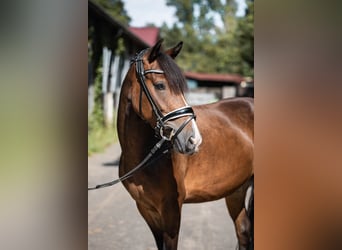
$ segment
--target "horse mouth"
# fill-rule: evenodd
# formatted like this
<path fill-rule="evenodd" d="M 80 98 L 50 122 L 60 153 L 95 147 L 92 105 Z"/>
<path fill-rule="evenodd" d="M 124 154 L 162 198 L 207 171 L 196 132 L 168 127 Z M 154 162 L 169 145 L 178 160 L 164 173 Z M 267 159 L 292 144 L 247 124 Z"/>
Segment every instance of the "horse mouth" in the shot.
<path fill-rule="evenodd" d="M 197 153 L 202 142 L 202 137 L 194 120 L 192 120 L 191 123 L 186 123 L 187 128 L 186 129 L 183 122 L 183 124 L 181 128 L 178 127 L 176 123 L 170 122 L 166 125 L 163 131 L 166 137 L 171 138 L 171 141 L 173 145 L 173 149 L 177 152 L 182 154 L 191 155 Z"/>

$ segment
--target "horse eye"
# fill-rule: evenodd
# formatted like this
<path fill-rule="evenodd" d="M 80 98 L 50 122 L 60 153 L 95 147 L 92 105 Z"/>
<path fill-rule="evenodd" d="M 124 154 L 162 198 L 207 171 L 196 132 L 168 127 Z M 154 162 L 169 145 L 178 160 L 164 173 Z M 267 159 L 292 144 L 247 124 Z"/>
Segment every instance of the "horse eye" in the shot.
<path fill-rule="evenodd" d="M 157 90 L 165 90 L 165 85 L 163 83 L 159 82 L 157 83 L 155 83 L 154 86 Z"/>

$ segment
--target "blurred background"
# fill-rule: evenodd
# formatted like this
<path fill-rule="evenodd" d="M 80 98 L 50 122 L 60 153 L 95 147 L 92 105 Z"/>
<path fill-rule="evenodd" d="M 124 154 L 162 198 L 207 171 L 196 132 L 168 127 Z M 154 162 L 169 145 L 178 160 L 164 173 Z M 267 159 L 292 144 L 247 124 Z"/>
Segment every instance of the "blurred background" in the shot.
<path fill-rule="evenodd" d="M 70 1 L 38 0 L 20 1 L 3 1 L 0 10 L 0 172 L 0 203 L 0 240 L 2 249 L 87 249 L 88 221 L 88 207 L 87 200 L 89 137 L 89 79 L 96 79 L 96 69 L 89 70 L 89 54 L 95 48 L 89 47 L 91 17 L 90 2 L 78 0 Z M 255 223 L 255 249 L 311 249 L 339 249 L 341 245 L 342 219 L 341 168 L 342 164 L 341 67 L 342 43 L 340 6 L 339 2 L 259 0 L 255 4 L 255 62 L 253 74 L 227 70 L 224 74 L 238 74 L 244 77 L 252 77 L 258 84 L 254 91 L 256 96 L 255 137 Z M 197 73 L 206 73 L 197 61 L 181 61 L 182 56 L 191 56 L 187 51 L 197 44 L 193 41 L 187 45 L 187 38 L 174 36 L 164 41 L 172 45 L 182 39 L 185 43 L 177 62 L 184 70 Z M 133 20 L 142 13 L 130 15 L 128 2 L 124 2 L 125 9 L 133 22 L 125 27 L 147 27 L 148 23 L 135 24 Z M 171 22 L 165 21 L 168 29 L 172 30 L 174 22 L 184 33 L 180 18 L 174 15 Z M 176 8 L 163 4 L 175 14 Z M 109 44 L 99 48 L 101 55 L 104 47 L 110 50 Z M 163 28 L 163 22 L 154 24 L 159 28 Z M 136 42 L 148 47 L 140 38 Z M 208 70 L 217 66 L 207 63 Z M 195 17 L 201 16 L 197 6 Z M 98 90 L 102 91 L 102 78 Z M 104 10 L 99 3 L 92 3 Z M 240 12 L 235 16 L 247 16 Z M 114 18 L 104 18 L 110 22 Z M 152 13 L 151 17 L 161 13 Z M 195 58 L 201 53 L 194 53 Z"/>
<path fill-rule="evenodd" d="M 86 88 L 87 74 L 87 5 L 78 0 L 74 1 L 33 0 L 27 1 L 14 1 L 2 2 L 0 13 L 0 105 L 0 240 L 2 249 L 87 249 L 87 242 L 82 240 L 87 234 L 87 107 L 87 93 Z"/>

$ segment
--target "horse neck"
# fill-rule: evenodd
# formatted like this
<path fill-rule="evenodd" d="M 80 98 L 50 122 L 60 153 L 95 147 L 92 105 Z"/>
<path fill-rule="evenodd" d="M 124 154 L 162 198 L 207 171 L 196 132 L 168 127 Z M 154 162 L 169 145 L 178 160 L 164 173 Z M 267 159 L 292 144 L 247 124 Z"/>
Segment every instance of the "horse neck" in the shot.
<path fill-rule="evenodd" d="M 153 147 L 154 139 L 154 131 L 149 124 L 142 120 L 135 112 L 130 101 L 127 99 L 129 88 L 129 84 L 125 81 L 122 88 L 120 97 L 118 115 L 118 134 L 121 148 L 124 155 L 128 155 L 130 159 L 135 160 L 140 160 L 147 155 L 148 151 Z"/>

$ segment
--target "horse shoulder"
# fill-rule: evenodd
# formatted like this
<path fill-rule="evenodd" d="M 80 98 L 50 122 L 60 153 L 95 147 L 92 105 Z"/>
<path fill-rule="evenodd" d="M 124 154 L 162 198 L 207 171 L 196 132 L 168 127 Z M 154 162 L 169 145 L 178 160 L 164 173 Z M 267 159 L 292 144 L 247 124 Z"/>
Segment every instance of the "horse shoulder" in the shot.
<path fill-rule="evenodd" d="M 214 103 L 195 106 L 193 107 L 197 116 L 199 120 L 204 120 L 210 123 L 216 122 L 224 124 L 227 126 L 238 126 L 249 134 L 253 139 L 254 135 L 254 99 L 250 98 L 231 98 L 227 99 L 224 99 Z"/>
<path fill-rule="evenodd" d="M 254 140 L 254 98 L 232 98 L 230 99 L 224 99 L 218 102 L 218 109 L 228 117 L 232 125 L 248 135 L 250 139 Z"/>

